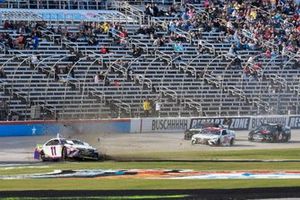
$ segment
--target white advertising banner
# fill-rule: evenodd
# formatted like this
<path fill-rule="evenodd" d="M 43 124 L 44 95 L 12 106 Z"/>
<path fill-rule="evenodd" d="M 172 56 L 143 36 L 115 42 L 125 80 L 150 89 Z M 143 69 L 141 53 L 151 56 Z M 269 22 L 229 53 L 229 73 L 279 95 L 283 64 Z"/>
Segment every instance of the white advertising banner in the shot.
<path fill-rule="evenodd" d="M 140 129 L 142 133 L 152 132 L 156 133 L 155 132 L 161 133 L 162 132 L 182 132 L 187 129 L 189 128 L 190 122 L 190 118 L 143 118 L 141 122 L 141 126 Z"/>
<path fill-rule="evenodd" d="M 235 130 L 250 130 L 255 128 L 263 123 L 276 123 L 291 127 L 293 129 L 300 129 L 300 116 L 276 115 L 270 116 L 236 116 L 214 117 L 201 117 L 171 118 L 147 118 L 131 119 L 131 133 L 164 133 L 179 132 L 183 132 L 187 129 L 192 128 L 197 128 L 200 124 L 210 122 L 208 123 L 212 123 L 228 125 L 229 128 Z"/>

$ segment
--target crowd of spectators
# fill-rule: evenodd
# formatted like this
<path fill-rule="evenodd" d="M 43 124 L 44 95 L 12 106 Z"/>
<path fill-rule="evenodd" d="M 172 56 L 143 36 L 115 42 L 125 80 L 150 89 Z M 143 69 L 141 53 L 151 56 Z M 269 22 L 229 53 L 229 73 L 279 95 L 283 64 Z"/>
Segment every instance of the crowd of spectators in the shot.
<path fill-rule="evenodd" d="M 169 36 L 174 40 L 182 39 L 182 43 L 187 41 L 185 35 L 180 35 L 178 30 L 189 32 L 193 39 L 201 39 L 201 32 L 219 32 L 220 37 L 217 39 L 221 42 L 228 42 L 235 45 L 234 50 L 263 50 L 268 58 L 274 57 L 280 55 L 286 59 L 288 54 L 298 53 L 300 44 L 300 12 L 299 8 L 300 1 L 296 0 L 251 0 L 247 1 L 235 0 L 226 1 L 220 0 L 204 0 L 202 5 L 204 10 L 196 12 L 195 7 L 189 4 L 184 4 L 182 7 L 176 4 L 169 6 L 167 10 L 161 9 L 155 4 L 148 4 L 145 8 L 145 14 L 151 17 L 162 16 L 170 16 L 174 18 L 169 21 L 168 25 Z M 236 55 L 232 51 L 227 54 Z"/>
<path fill-rule="evenodd" d="M 30 48 L 37 49 L 39 46 L 40 39 L 42 38 L 42 33 L 39 28 L 45 28 L 47 23 L 43 22 L 27 22 L 19 21 L 14 22 L 6 21 L 3 24 L 3 29 L 7 31 L 11 31 L 11 34 L 4 32 L 0 33 L 0 43 L 4 44 L 7 47 L 11 49 L 28 49 Z"/>
<path fill-rule="evenodd" d="M 172 44 L 175 57 L 181 55 L 186 49 L 187 42 L 191 42 L 187 36 L 186 33 L 194 40 L 198 41 L 197 46 L 199 54 L 210 53 L 215 53 L 214 48 L 209 48 L 202 38 L 202 32 L 209 32 L 220 33 L 216 42 L 225 42 L 231 45 L 224 59 L 230 59 L 233 64 L 243 71 L 244 79 L 252 79 L 256 80 L 260 78 L 263 66 L 251 56 L 246 63 L 242 65 L 242 61 L 239 55 L 239 50 L 261 50 L 266 58 L 270 59 L 280 55 L 283 61 L 287 61 L 289 55 L 299 52 L 300 40 L 300 1 L 294 0 L 249 0 L 247 1 L 235 0 L 226 1 L 222 0 L 204 0 L 203 3 L 204 10 L 200 11 L 194 6 L 187 4 L 180 6 L 176 4 L 161 8 L 155 4 L 147 4 L 145 7 L 145 14 L 151 18 L 164 16 L 173 17 L 167 24 L 167 35 L 156 34 L 163 28 L 152 22 L 147 25 L 143 25 L 134 33 L 137 35 L 148 35 L 153 42 L 153 47 L 161 47 L 167 43 Z M 112 44 L 123 45 L 125 48 L 129 46 L 128 32 L 121 23 L 101 22 L 81 22 L 78 26 L 78 31 L 70 31 L 67 26 L 47 27 L 47 24 L 43 22 L 15 22 L 5 21 L 3 25 L 3 30 L 10 30 L 12 34 L 4 33 L 0 33 L 0 42 L 12 49 L 38 49 L 40 40 L 45 36 L 40 29 L 47 29 L 58 36 L 57 38 L 65 38 L 73 42 L 85 41 L 91 46 L 98 46 L 101 39 L 97 34 L 107 34 L 107 36 L 114 39 Z M 55 65 L 54 70 L 55 81 L 59 80 L 59 74 L 69 74 L 73 79 L 75 76 L 72 66 L 68 66 L 62 71 L 60 66 Z M 94 78 L 94 83 L 104 82 L 105 85 L 110 85 L 107 72 L 98 72 Z M 141 46 L 129 44 L 132 49 L 131 55 L 136 58 L 140 56 L 145 52 Z M 111 51 L 109 46 L 99 46 L 98 54 L 109 54 Z M 38 55 L 33 54 L 31 58 L 32 67 L 36 66 L 39 61 Z M 300 68 L 298 60 L 293 66 L 295 69 Z M 145 106 L 145 116 L 149 115 L 148 106 Z M 185 3 L 196 3 L 193 0 L 187 1 Z M 0 78 L 4 76 L 0 70 Z M 128 70 L 127 75 L 133 72 Z M 113 84 L 119 85 L 118 81 Z"/>
<path fill-rule="evenodd" d="M 198 53 L 216 53 L 203 42 L 202 37 L 202 32 L 213 32 L 219 35 L 216 42 L 223 42 L 231 44 L 228 52 L 224 55 L 224 59 L 231 61 L 228 67 L 236 66 L 244 72 L 245 77 L 249 77 L 257 80 L 261 75 L 263 67 L 261 63 L 243 63 L 239 53 L 240 50 L 257 50 L 264 53 L 265 58 L 272 59 L 276 57 L 281 57 L 283 63 L 285 62 L 296 54 L 300 52 L 300 0 L 251 0 L 247 1 L 235 0 L 226 1 L 222 0 L 203 0 L 201 6 L 205 9 L 196 11 L 197 7 L 187 4 L 181 6 L 177 5 L 170 5 L 166 11 L 159 8 L 154 4 L 146 6 L 145 14 L 151 17 L 162 16 L 169 16 L 173 17 L 168 23 L 168 41 L 173 41 L 174 51 L 176 55 L 180 52 L 184 51 L 177 41 L 188 42 L 186 35 L 190 35 L 192 40 L 198 40 Z M 296 60 L 293 65 L 293 69 L 297 69 L 300 61 Z M 155 41 L 156 45 L 160 43 L 160 39 L 158 36 Z M 184 31 L 186 34 L 181 35 L 179 31 Z"/>
<path fill-rule="evenodd" d="M 223 41 L 234 43 L 238 50 L 250 50 L 261 49 L 268 51 L 279 54 L 283 51 L 285 53 L 290 52 L 295 53 L 299 50 L 300 40 L 300 18 L 299 1 L 289 0 L 251 0 L 247 1 L 235 0 L 228 1 L 214 0 L 205 0 L 203 5 L 205 10 L 196 13 L 194 7 L 189 5 L 184 8 L 175 12 L 177 17 L 169 22 L 168 26 L 170 32 L 176 32 L 176 29 L 180 29 L 186 31 L 198 30 L 200 32 L 222 32 L 223 36 L 219 39 Z"/>

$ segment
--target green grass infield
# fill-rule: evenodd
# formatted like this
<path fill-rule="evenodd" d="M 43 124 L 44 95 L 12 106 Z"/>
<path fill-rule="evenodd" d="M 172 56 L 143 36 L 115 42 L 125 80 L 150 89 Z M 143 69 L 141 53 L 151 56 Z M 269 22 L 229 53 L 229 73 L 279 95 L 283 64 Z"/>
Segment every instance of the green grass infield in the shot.
<path fill-rule="evenodd" d="M 194 152 L 176 153 L 172 152 L 168 153 L 140 154 L 125 155 L 121 158 L 136 159 L 177 160 L 175 161 L 154 161 L 148 162 L 144 161 L 140 162 L 131 162 L 127 161 L 117 162 L 113 161 L 95 162 L 57 162 L 33 163 L 30 168 L 25 166 L 9 167 L 0 167 L 0 176 L 53 172 L 55 170 L 97 169 L 188 169 L 200 171 L 236 171 L 259 170 L 263 171 L 270 170 L 276 171 L 293 170 L 300 171 L 300 162 L 295 160 L 300 158 L 300 149 L 286 149 L 282 150 L 252 150 L 213 152 Z M 141 189 L 227 189 L 242 188 L 265 187 L 291 187 L 300 186 L 300 179 L 274 179 L 224 180 L 196 180 L 144 179 L 123 177 L 118 179 L 98 178 L 87 178 L 43 179 L 9 180 L 0 180 L 0 190 L 4 191 L 13 190 L 81 190 L 118 190 Z M 260 159 L 273 160 L 288 159 L 288 162 L 279 162 L 275 161 L 269 162 L 245 162 L 254 159 Z M 225 159 L 244 160 L 233 162 L 214 162 L 213 160 L 221 160 Z M 196 160 L 211 160 L 209 161 L 193 162 Z M 179 161 L 182 159 L 191 161 Z"/>

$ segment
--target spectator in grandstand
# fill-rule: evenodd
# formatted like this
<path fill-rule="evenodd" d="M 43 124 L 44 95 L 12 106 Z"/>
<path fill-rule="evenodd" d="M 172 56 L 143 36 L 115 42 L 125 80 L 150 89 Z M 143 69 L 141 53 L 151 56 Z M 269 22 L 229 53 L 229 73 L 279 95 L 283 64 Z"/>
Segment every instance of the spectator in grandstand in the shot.
<path fill-rule="evenodd" d="M 5 73 L 3 68 L 0 68 L 0 78 L 6 78 L 6 73 Z"/>
<path fill-rule="evenodd" d="M 246 64 L 250 66 L 252 66 L 254 64 L 254 60 L 255 61 L 253 56 L 250 56 L 248 59 Z"/>
<path fill-rule="evenodd" d="M 178 13 L 178 9 L 176 5 L 175 4 L 171 4 L 173 5 L 170 5 L 165 13 L 166 16 L 174 16 Z"/>
<path fill-rule="evenodd" d="M 143 25 L 139 28 L 138 29 L 135 33 L 137 35 L 141 34 L 142 35 L 146 34 L 146 27 Z"/>
<path fill-rule="evenodd" d="M 100 81 L 104 81 L 106 76 L 107 76 L 108 72 L 109 71 L 103 72 L 105 71 L 101 71 L 99 74 L 99 79 Z"/>
<path fill-rule="evenodd" d="M 294 63 L 292 66 L 293 69 L 300 69 L 300 59 L 298 58 Z"/>
<path fill-rule="evenodd" d="M 242 77 L 244 81 L 248 81 L 251 73 L 250 69 L 248 65 L 245 65 L 243 69 L 243 72 Z"/>
<path fill-rule="evenodd" d="M 214 53 L 214 49 L 212 48 L 210 48 L 206 47 L 203 41 L 204 40 L 199 40 L 198 43 L 198 54 L 213 53 Z"/>
<path fill-rule="evenodd" d="M 32 64 L 30 64 L 31 68 L 35 68 L 36 66 L 39 62 L 38 56 L 35 52 L 34 55 L 33 53 L 30 59 L 30 63 Z"/>
<path fill-rule="evenodd" d="M 11 36 L 7 33 L 6 32 L 3 36 L 3 39 L 5 46 L 9 47 L 10 49 L 14 49 L 14 42 Z"/>
<path fill-rule="evenodd" d="M 32 39 L 32 41 L 33 45 L 32 43 L 33 49 L 37 49 L 39 45 L 39 38 L 37 34 L 35 34 Z"/>
<path fill-rule="evenodd" d="M 113 84 L 115 87 L 120 87 L 121 86 L 121 82 L 119 80 L 115 80 L 114 79 Z"/>
<path fill-rule="evenodd" d="M 148 98 L 144 100 L 143 105 L 144 113 L 144 117 L 149 117 L 151 109 L 151 104 Z"/>
<path fill-rule="evenodd" d="M 100 78 L 99 75 L 100 77 L 100 72 L 98 72 L 94 77 L 94 83 L 98 84 L 100 82 Z"/>
<path fill-rule="evenodd" d="M 235 44 L 232 44 L 227 54 L 227 56 L 231 58 L 235 58 L 237 55 L 237 49 Z"/>
<path fill-rule="evenodd" d="M 162 12 L 161 12 L 156 4 L 147 4 L 145 8 L 145 14 L 149 16 L 156 17 L 161 16 L 162 14 Z"/>
<path fill-rule="evenodd" d="M 173 46 L 174 52 L 175 50 L 176 55 L 178 55 L 184 51 L 184 48 L 181 42 L 175 42 Z"/>
<path fill-rule="evenodd" d="M 100 50 L 100 54 L 106 54 L 110 53 L 110 52 L 108 48 L 109 47 L 103 46 L 102 46 Z"/>
<path fill-rule="evenodd" d="M 69 63 L 65 69 L 65 74 L 69 75 L 68 76 L 67 78 L 75 78 L 75 73 L 74 69 L 75 67 L 70 64 Z"/>
<path fill-rule="evenodd" d="M 58 65 L 55 65 L 53 68 L 54 77 L 55 81 L 58 81 L 59 79 L 60 67 L 59 69 Z"/>
<path fill-rule="evenodd" d="M 155 102 L 155 115 L 156 117 L 160 117 L 161 103 L 159 99 L 158 98 Z"/>
<path fill-rule="evenodd" d="M 143 53 L 143 49 L 142 48 L 133 46 L 132 54 L 134 58 L 135 57 L 136 58 L 142 55 Z"/>
<path fill-rule="evenodd" d="M 62 34 L 63 33 L 61 25 L 58 25 L 56 32 L 58 34 Z"/>
<path fill-rule="evenodd" d="M 242 69 L 242 60 L 240 56 L 237 56 L 233 59 L 232 60 L 227 66 L 226 69 L 231 68 L 235 68 Z"/>
<path fill-rule="evenodd" d="M 146 4 L 145 9 L 145 13 L 144 11 L 145 15 L 153 16 L 153 10 L 151 6 L 151 4 Z"/>
<path fill-rule="evenodd" d="M 105 86 L 109 86 L 110 84 L 110 80 L 106 74 L 104 77 L 104 84 Z"/>
<path fill-rule="evenodd" d="M 164 37 L 158 37 L 154 40 L 153 45 L 155 47 L 159 47 L 164 46 L 164 45 L 166 42 Z"/>
<path fill-rule="evenodd" d="M 25 44 L 25 40 L 26 40 L 24 36 L 22 35 L 24 34 L 20 34 L 18 38 L 16 40 L 16 47 L 17 45 L 20 50 L 24 49 Z"/>
<path fill-rule="evenodd" d="M 72 33 L 68 32 L 67 34 L 66 32 L 66 38 L 72 42 L 77 42 L 78 38 L 79 38 L 79 34 L 77 33 Z M 97 42 L 92 35 L 91 39 L 92 37 L 91 42 L 89 39 L 88 44 L 90 45 L 97 44 Z M 60 41 L 56 42 L 59 44 L 60 44 Z"/>
<path fill-rule="evenodd" d="M 126 74 L 127 76 L 127 80 L 131 81 L 132 79 L 133 73 L 134 73 L 131 65 L 126 68 L 127 70 Z M 127 64 L 128 66 L 128 63 Z"/>
<path fill-rule="evenodd" d="M 89 37 L 88 41 L 88 45 L 91 46 L 97 45 L 97 41 L 95 37 L 96 36 L 92 36 L 90 37 Z M 72 41 L 72 40 L 71 39 L 71 41 Z M 73 42 L 74 42 L 74 41 L 73 40 Z"/>
<path fill-rule="evenodd" d="M 4 98 L 0 103 L 0 120 L 8 120 L 9 111 L 9 107 L 6 100 Z"/>
<path fill-rule="evenodd" d="M 125 46 L 128 44 L 128 43 L 127 39 L 128 35 L 127 31 L 125 29 L 121 29 L 118 35 L 119 39 L 119 44 Z"/>
<path fill-rule="evenodd" d="M 101 32 L 104 33 L 108 33 L 108 32 L 110 28 L 110 24 L 107 22 L 105 22 L 100 26 L 102 30 Z"/>
<path fill-rule="evenodd" d="M 3 25 L 3 29 L 5 30 L 12 29 L 13 28 L 12 24 L 9 24 L 11 23 L 7 20 L 6 20 Z"/>
<path fill-rule="evenodd" d="M 153 38 L 155 33 L 155 29 L 153 25 L 148 26 L 144 26 L 144 25 L 140 27 L 135 33 L 137 35 L 144 35 L 148 34 L 152 40 Z"/>

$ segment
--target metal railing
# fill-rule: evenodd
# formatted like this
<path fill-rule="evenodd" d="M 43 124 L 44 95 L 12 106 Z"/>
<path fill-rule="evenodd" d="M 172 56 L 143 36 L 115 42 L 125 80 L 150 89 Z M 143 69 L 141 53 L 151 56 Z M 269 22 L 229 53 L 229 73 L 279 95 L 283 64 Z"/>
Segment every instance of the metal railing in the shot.
<path fill-rule="evenodd" d="M 202 112 L 202 107 L 201 103 L 197 102 L 192 99 L 188 98 L 185 98 L 184 100 L 184 104 L 186 104 L 189 108 L 193 108 L 196 109 L 199 114 Z"/>
<path fill-rule="evenodd" d="M 1 4 L 4 4 L 1 6 L 8 8 L 16 8 L 21 9 L 19 8 L 30 9 L 67 9 L 72 10 L 70 9 L 80 10 L 84 9 L 89 10 L 108 9 L 109 6 L 108 1 L 103 2 L 101 1 L 92 0 L 78 1 L 73 1 L 67 0 L 69 1 L 61 0 L 54 0 L 56 1 L 48 0 L 17 0 L 19 1 L 13 0 L 7 0 Z"/>
<path fill-rule="evenodd" d="M 163 96 L 169 97 L 168 96 L 172 98 L 172 100 L 173 100 L 177 101 L 178 97 L 178 95 L 176 91 L 168 88 L 165 86 L 159 86 L 159 93 Z"/>
<path fill-rule="evenodd" d="M 77 43 L 73 42 L 68 40 L 68 39 L 64 37 L 62 38 L 61 39 L 61 45 L 65 45 L 65 46 L 70 48 L 71 49 L 75 52 L 79 52 L 79 47 Z"/>
<path fill-rule="evenodd" d="M 122 12 L 127 16 L 128 16 L 132 18 L 136 21 L 141 25 L 144 24 L 145 20 L 144 12 L 138 8 L 129 4 L 127 1 L 113 1 L 112 3 L 112 7 Z"/>

